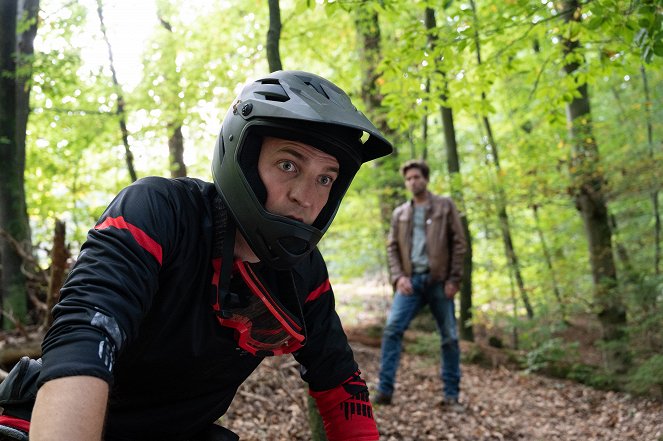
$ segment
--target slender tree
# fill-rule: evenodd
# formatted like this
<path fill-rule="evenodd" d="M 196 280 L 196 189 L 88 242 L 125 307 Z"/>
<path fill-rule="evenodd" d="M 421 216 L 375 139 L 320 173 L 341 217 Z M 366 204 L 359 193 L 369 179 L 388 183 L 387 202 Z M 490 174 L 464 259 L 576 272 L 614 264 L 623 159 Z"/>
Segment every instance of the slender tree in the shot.
<path fill-rule="evenodd" d="M 550 275 L 550 280 L 555 298 L 558 304 L 559 310 L 562 316 L 563 321 L 567 320 L 566 306 L 562 298 L 556 273 L 553 263 L 552 257 L 547 244 L 539 216 L 539 208 L 538 204 L 534 203 L 531 206 L 535 223 L 535 228 L 540 241 L 545 263 Z"/>
<path fill-rule="evenodd" d="M 182 124 L 174 122 L 166 125 L 170 134 L 168 139 L 169 155 L 169 160 L 171 177 L 175 178 L 187 176 L 186 165 L 184 161 L 184 138 L 182 132 Z"/>
<path fill-rule="evenodd" d="M 112 76 L 112 80 L 117 98 L 117 108 L 116 112 L 118 116 L 122 139 L 125 150 L 125 156 L 127 168 L 132 182 L 137 181 L 137 175 L 135 170 L 133 154 L 130 147 L 128 139 L 129 135 L 126 123 L 126 117 L 124 95 L 121 86 L 118 81 L 115 68 L 112 49 L 106 30 L 103 12 L 103 0 L 97 0 L 97 11 L 100 22 L 100 26 L 102 34 L 108 50 L 109 64 Z"/>
<path fill-rule="evenodd" d="M 357 5 L 353 11 L 358 40 L 358 57 L 361 70 L 361 96 L 366 112 L 370 118 L 387 138 L 391 139 L 394 146 L 394 150 L 390 158 L 379 160 L 373 163 L 373 167 L 380 169 L 382 167 L 386 168 L 383 179 L 379 200 L 383 234 L 386 239 L 392 213 L 400 199 L 399 191 L 402 186 L 402 181 L 398 175 L 392 172 L 394 160 L 398 159 L 398 149 L 397 134 L 388 126 L 382 102 L 384 98 L 378 86 L 381 76 L 379 68 L 382 57 L 381 34 L 379 16 L 375 8 L 371 7 L 370 2 L 365 2 Z"/>
<path fill-rule="evenodd" d="M 62 221 L 56 218 L 51 253 L 51 263 L 50 272 L 46 297 L 46 312 L 43 326 L 47 329 L 52 325 L 53 317 L 51 313 L 52 309 L 59 300 L 60 296 L 60 290 L 64 281 L 70 252 L 66 244 L 66 224 Z"/>
<path fill-rule="evenodd" d="M 166 87 L 177 89 L 177 93 L 173 93 L 163 105 L 173 108 L 167 115 L 166 129 L 168 134 L 169 162 L 170 174 L 172 178 L 183 177 L 187 175 L 186 165 L 184 161 L 184 139 L 182 131 L 183 122 L 180 113 L 180 103 L 179 92 L 181 92 L 178 79 L 177 59 L 177 51 L 175 50 L 176 38 L 173 34 L 172 26 L 167 16 L 166 8 L 162 1 L 157 4 L 157 16 L 162 27 L 166 32 L 164 46 L 171 49 L 164 55 L 169 59 L 163 60 L 166 64 L 166 70 L 163 74 L 165 78 L 173 78 L 166 83 Z"/>
<path fill-rule="evenodd" d="M 461 220 L 467 243 L 467 251 L 464 257 L 463 268 L 463 275 L 460 294 L 460 319 L 461 323 L 460 330 L 461 338 L 470 341 L 474 340 L 472 321 L 472 244 L 468 215 L 463 208 L 465 205 L 457 143 L 454 123 L 453 110 L 447 104 L 441 104 L 440 109 L 445 141 L 448 172 L 451 178 L 452 186 L 452 195 L 461 208 L 462 214 Z M 438 37 L 435 31 L 437 27 L 434 8 L 426 8 L 424 21 L 428 34 L 428 42 L 432 53 L 436 54 Z M 446 73 L 441 66 L 440 57 L 435 56 L 435 70 L 444 81 L 441 87 L 440 99 L 442 103 L 449 103 L 448 86 L 446 82 Z"/>
<path fill-rule="evenodd" d="M 355 20 L 359 42 L 358 48 L 360 64 L 362 73 L 361 78 L 361 96 L 367 111 L 371 115 L 372 119 L 383 133 L 387 134 L 394 133 L 388 126 L 381 110 L 383 97 L 377 85 L 380 74 L 378 69 L 382 57 L 381 44 L 381 33 L 378 12 L 368 4 L 357 5 L 355 12 Z M 396 150 L 393 156 L 397 156 Z"/>
<path fill-rule="evenodd" d="M 19 24 L 24 31 L 19 33 L 17 40 L 17 69 L 16 81 L 17 121 L 16 132 L 17 142 L 23 151 L 25 151 L 26 139 L 26 132 L 30 107 L 30 96 L 32 85 L 32 70 L 34 55 L 34 40 L 37 34 L 38 20 L 39 0 L 22 0 L 18 2 L 19 6 Z M 24 169 L 24 162 L 20 170 L 22 176 Z"/>
<path fill-rule="evenodd" d="M 279 0 L 268 0 L 269 12 L 269 28 L 267 33 L 266 46 L 267 59 L 270 72 L 278 71 L 283 69 L 279 49 L 280 44 L 281 26 L 282 28 Z"/>
<path fill-rule="evenodd" d="M 507 210 L 507 199 L 501 177 L 501 172 L 497 144 L 493 135 L 492 127 L 488 116 L 484 113 L 481 117 L 487 142 L 487 145 L 490 149 L 490 158 L 497 172 L 497 188 L 496 186 L 498 218 L 507 259 L 519 290 L 520 296 L 526 310 L 527 316 L 531 320 L 534 316 L 534 312 L 526 290 L 520 267 L 519 261 L 512 238 L 510 222 Z M 477 63 L 480 67 L 482 63 L 481 52 L 481 46 L 479 36 L 479 26 L 476 8 L 474 0 L 470 1 L 474 24 L 474 41 Z M 487 101 L 486 93 L 482 89 L 481 94 L 481 101 Z"/>
<path fill-rule="evenodd" d="M 616 371 L 622 371 L 626 366 L 628 361 L 626 351 L 619 343 L 624 336 L 624 327 L 626 323 L 626 310 L 617 290 L 617 273 L 613 255 L 612 234 L 609 222 L 608 208 L 604 192 L 605 180 L 599 164 L 599 152 L 597 143 L 593 133 L 588 83 L 577 76 L 576 93 L 566 107 L 568 134 L 571 145 L 570 171 L 575 202 L 583 220 L 588 240 L 590 261 L 594 286 L 594 299 L 598 317 L 602 326 L 603 338 L 608 344 L 604 353 L 607 366 Z M 567 76 L 573 76 L 584 62 L 581 43 L 574 30 L 582 18 L 580 2 L 576 0 L 566 0 L 562 2 L 563 9 L 560 13 L 566 25 L 566 31 L 562 38 L 565 59 L 564 70 Z"/>
<path fill-rule="evenodd" d="M 650 160 L 654 161 L 654 143 L 653 136 L 652 107 L 653 103 L 650 94 L 647 72 L 645 66 L 641 64 L 640 69 L 643 87 L 645 101 L 644 106 L 646 119 L 648 153 Z M 650 194 L 652 205 L 652 209 L 654 221 L 654 274 L 660 275 L 661 247 L 661 217 L 659 211 L 659 193 L 657 189 L 653 189 Z"/>
<path fill-rule="evenodd" d="M 29 99 L 31 87 L 31 69 L 33 57 L 33 43 L 37 30 L 39 0 L 27 0 L 23 1 L 0 1 L 0 161 L 3 165 L 3 171 L 0 178 L 0 229 L 4 234 L 0 236 L 1 274 L 0 294 L 2 301 L 2 309 L 5 314 L 12 314 L 14 320 L 22 321 L 27 317 L 28 301 L 22 256 L 31 254 L 31 233 L 27 214 L 24 179 L 26 153 L 25 136 L 29 112 Z M 18 34 L 17 22 L 24 31 Z M 0 322 L 5 323 L 1 316 Z"/>

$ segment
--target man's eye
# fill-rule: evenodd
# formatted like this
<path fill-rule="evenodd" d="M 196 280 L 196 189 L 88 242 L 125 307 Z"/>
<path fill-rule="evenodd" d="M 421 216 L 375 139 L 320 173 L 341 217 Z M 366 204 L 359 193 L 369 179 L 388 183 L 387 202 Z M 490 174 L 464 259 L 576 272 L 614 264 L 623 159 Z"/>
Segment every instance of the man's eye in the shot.
<path fill-rule="evenodd" d="M 289 172 L 294 170 L 295 168 L 294 164 L 292 162 L 288 161 L 283 161 L 278 164 L 280 168 L 284 171 Z"/>
<path fill-rule="evenodd" d="M 319 183 L 322 185 L 327 186 L 331 185 L 334 181 L 334 179 L 330 176 L 321 176 L 319 179 Z"/>

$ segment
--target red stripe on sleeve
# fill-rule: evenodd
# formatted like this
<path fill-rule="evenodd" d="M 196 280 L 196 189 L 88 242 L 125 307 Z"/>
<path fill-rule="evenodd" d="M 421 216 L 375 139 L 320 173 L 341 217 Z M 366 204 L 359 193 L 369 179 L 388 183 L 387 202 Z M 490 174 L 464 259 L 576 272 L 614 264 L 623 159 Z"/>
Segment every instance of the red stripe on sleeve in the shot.
<path fill-rule="evenodd" d="M 21 430 L 25 432 L 29 432 L 30 426 L 30 422 L 19 418 L 6 415 L 2 415 L 0 418 L 0 425 L 8 426 L 12 428 Z"/>
<path fill-rule="evenodd" d="M 100 224 L 94 227 L 99 230 L 111 227 L 128 230 L 140 246 L 154 256 L 160 266 L 162 263 L 162 247 L 142 230 L 134 225 L 126 222 L 122 216 L 116 218 L 108 217 Z"/>
<path fill-rule="evenodd" d="M 329 279 L 326 279 L 322 284 L 311 292 L 307 297 L 305 301 L 305 303 L 315 300 L 323 294 L 331 289 Z"/>

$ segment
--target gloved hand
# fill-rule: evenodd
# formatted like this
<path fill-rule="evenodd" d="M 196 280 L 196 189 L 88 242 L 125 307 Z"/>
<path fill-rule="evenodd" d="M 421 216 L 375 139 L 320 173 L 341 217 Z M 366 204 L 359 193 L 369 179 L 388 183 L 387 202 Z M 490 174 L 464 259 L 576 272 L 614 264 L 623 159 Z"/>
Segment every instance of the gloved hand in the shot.
<path fill-rule="evenodd" d="M 0 416 L 0 441 L 28 441 L 29 422 L 12 417 Z M 16 426 L 25 427 L 26 431 L 16 427 Z"/>
<path fill-rule="evenodd" d="M 40 359 L 35 360 L 25 356 L 20 359 L 20 360 L 9 373 L 0 386 L 0 405 L 4 410 L 3 415 L 8 415 L 19 418 L 30 422 L 32 410 L 36 396 L 37 390 L 37 380 L 39 376 L 42 364 Z"/>
<path fill-rule="evenodd" d="M 27 441 L 32 410 L 37 391 L 37 381 L 41 368 L 41 359 L 35 360 L 23 356 L 0 385 L 0 406 L 3 410 L 0 420 L 0 441 Z"/>

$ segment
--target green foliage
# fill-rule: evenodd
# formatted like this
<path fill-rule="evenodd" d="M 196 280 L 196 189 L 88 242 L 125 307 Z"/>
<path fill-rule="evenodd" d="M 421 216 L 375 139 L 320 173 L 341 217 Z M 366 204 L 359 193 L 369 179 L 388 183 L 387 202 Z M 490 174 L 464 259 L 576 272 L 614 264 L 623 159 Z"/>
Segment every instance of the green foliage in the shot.
<path fill-rule="evenodd" d="M 437 324 L 428 306 L 424 306 L 413 320 L 410 326 L 411 329 L 431 333 L 437 333 L 438 331 Z"/>
<path fill-rule="evenodd" d="M 361 277 L 367 274 L 378 273 L 384 270 L 386 263 L 384 227 L 380 222 L 380 213 L 377 195 L 375 191 L 360 189 L 355 183 L 346 196 L 344 203 L 337 214 L 336 219 L 321 242 L 320 247 L 332 273 L 337 275 L 339 280 Z"/>
<path fill-rule="evenodd" d="M 647 359 L 645 362 L 638 366 L 634 373 L 630 376 L 628 384 L 629 389 L 637 393 L 644 394 L 648 393 L 656 395 L 660 397 L 663 393 L 663 354 L 656 354 Z"/>
<path fill-rule="evenodd" d="M 117 119 L 112 112 L 116 98 L 113 93 L 108 78 L 84 67 L 80 47 L 73 45 L 84 31 L 86 20 L 85 9 L 78 4 L 66 9 L 53 9 L 48 20 L 42 23 L 35 44 L 37 49 L 33 67 L 34 72 L 31 99 L 32 112 L 28 125 L 25 181 L 28 210 L 33 226 L 33 239 L 48 249 L 55 218 L 66 221 L 69 234 L 68 240 L 76 246 L 83 240 L 85 232 L 93 224 L 110 197 L 118 190 L 125 175 L 120 168 L 123 160 L 120 151 L 111 147 L 120 143 Z"/>
<path fill-rule="evenodd" d="M 553 338 L 542 342 L 537 348 L 527 352 L 523 360 L 525 372 L 543 374 L 557 378 L 568 379 L 600 389 L 612 389 L 619 388 L 619 378 L 615 373 L 604 370 L 600 367 L 588 365 L 579 360 L 579 344 L 575 342 L 567 342 L 560 338 Z"/>
<path fill-rule="evenodd" d="M 542 342 L 539 346 L 526 353 L 525 360 L 525 370 L 529 373 L 545 371 L 549 372 L 562 362 L 571 359 L 570 352 L 577 351 L 578 344 L 568 344 L 560 338 L 553 338 Z"/>
<path fill-rule="evenodd" d="M 414 341 L 407 344 L 406 351 L 409 353 L 437 359 L 439 356 L 441 344 L 439 333 L 426 333 L 418 334 Z"/>
<path fill-rule="evenodd" d="M 637 21 L 637 26 L 630 25 L 637 30 L 633 39 L 634 44 L 642 51 L 642 59 L 647 63 L 651 62 L 654 56 L 663 57 L 663 14 L 660 3 L 654 0 L 644 0 L 636 2 L 635 8 L 636 10 L 633 21 Z"/>

